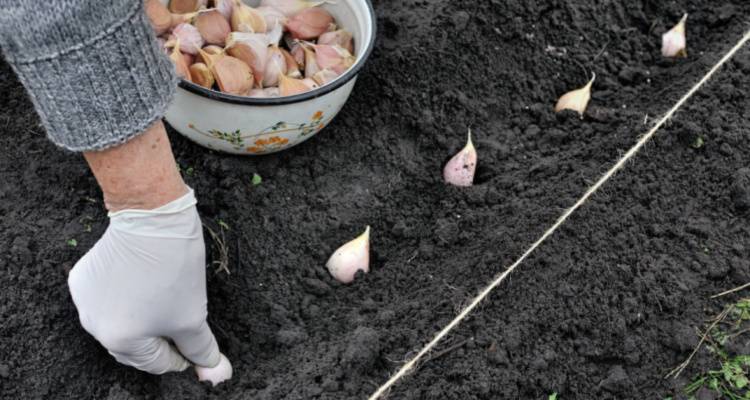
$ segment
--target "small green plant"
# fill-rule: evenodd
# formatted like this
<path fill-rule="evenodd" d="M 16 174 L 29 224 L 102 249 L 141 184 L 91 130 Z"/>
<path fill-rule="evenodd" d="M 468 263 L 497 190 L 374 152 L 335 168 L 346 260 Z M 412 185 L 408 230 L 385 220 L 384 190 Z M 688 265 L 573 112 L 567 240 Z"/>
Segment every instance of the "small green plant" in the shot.
<path fill-rule="evenodd" d="M 700 373 L 694 377 L 691 383 L 684 388 L 684 393 L 691 397 L 702 388 L 706 388 L 715 392 L 725 399 L 736 400 L 750 400 L 750 354 L 733 355 L 724 348 L 728 343 L 749 332 L 747 321 L 750 321 L 750 299 L 743 299 L 728 306 L 714 321 L 707 329 L 699 346 L 705 342 L 707 350 L 719 360 L 719 368 Z"/>
<path fill-rule="evenodd" d="M 696 136 L 696 137 L 691 144 L 691 147 L 695 149 L 699 149 L 703 147 L 705 143 L 705 141 L 702 136 Z"/>
<path fill-rule="evenodd" d="M 253 186 L 257 186 L 261 184 L 262 182 L 262 178 L 259 174 L 255 173 L 254 172 L 251 182 Z"/>
<path fill-rule="evenodd" d="M 559 395 L 555 392 L 554 392 L 548 396 L 548 400 L 557 400 L 558 396 Z"/>
<path fill-rule="evenodd" d="M 231 230 L 228 224 L 222 220 L 220 218 L 218 221 L 218 225 L 225 230 Z"/>
<path fill-rule="evenodd" d="M 73 247 L 77 247 L 78 242 L 77 241 L 76 239 L 72 238 L 66 241 L 66 242 L 68 246 Z"/>

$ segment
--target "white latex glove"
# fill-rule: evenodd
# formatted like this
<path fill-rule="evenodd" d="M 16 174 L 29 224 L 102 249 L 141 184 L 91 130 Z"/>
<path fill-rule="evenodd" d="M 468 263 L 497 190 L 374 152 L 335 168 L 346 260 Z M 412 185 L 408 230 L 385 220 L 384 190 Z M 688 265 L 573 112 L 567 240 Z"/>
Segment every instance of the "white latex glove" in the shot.
<path fill-rule="evenodd" d="M 194 195 L 191 189 L 186 195 L 164 206 L 151 211 L 127 210 L 110 214 L 110 225 L 100 240 L 76 265 L 69 274 L 68 283 L 82 326 L 103 345 L 118 362 L 154 374 L 181 371 L 194 364 L 201 380 L 211 380 L 214 385 L 232 377 L 231 365 L 220 352 L 216 341 L 207 323 L 207 299 L 205 273 L 205 246 Z"/>

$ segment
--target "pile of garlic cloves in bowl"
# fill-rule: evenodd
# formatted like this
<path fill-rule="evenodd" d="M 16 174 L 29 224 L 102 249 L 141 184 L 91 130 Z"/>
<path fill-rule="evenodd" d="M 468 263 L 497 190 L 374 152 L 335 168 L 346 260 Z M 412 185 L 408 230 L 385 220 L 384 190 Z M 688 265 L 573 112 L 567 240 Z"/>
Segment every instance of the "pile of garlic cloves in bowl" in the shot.
<path fill-rule="evenodd" d="M 233 154 L 258 155 L 269 154 L 289 148 L 310 138 L 329 124 L 342 108 L 354 88 L 357 77 L 374 46 L 375 38 L 375 15 L 370 0 L 145 0 L 145 9 L 160 43 L 181 78 L 173 101 L 164 117 L 174 129 L 204 147 Z"/>

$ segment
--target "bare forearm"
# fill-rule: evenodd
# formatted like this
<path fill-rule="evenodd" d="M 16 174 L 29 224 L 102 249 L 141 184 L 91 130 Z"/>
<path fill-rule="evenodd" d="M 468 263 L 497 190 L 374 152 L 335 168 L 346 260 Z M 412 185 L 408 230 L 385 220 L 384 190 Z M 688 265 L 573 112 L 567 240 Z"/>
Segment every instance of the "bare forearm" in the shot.
<path fill-rule="evenodd" d="M 107 150 L 83 153 L 103 192 L 105 205 L 110 212 L 114 212 L 126 209 L 148 210 L 157 208 L 187 193 L 187 189 L 179 173 L 163 123 L 159 121 L 151 126 L 147 131 L 124 144 Z"/>

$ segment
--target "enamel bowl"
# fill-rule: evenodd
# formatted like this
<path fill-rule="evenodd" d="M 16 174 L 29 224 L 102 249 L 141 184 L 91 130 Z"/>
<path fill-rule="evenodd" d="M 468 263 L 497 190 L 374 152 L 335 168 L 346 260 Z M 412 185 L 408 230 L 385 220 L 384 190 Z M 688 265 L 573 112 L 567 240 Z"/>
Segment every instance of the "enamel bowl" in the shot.
<path fill-rule="evenodd" d="M 336 0 L 336 2 L 322 6 L 333 15 L 339 26 L 353 33 L 356 62 L 346 73 L 326 85 L 299 95 L 276 98 L 250 98 L 220 93 L 183 80 L 179 84 L 175 97 L 165 116 L 168 123 L 180 133 L 195 142 L 210 149 L 228 153 L 244 155 L 260 155 L 274 153 L 302 143 L 316 134 L 331 122 L 344 105 L 354 87 L 357 75 L 366 61 L 374 45 L 376 27 L 373 7 L 369 0 Z M 257 6 L 261 0 L 244 0 L 250 6 Z"/>

